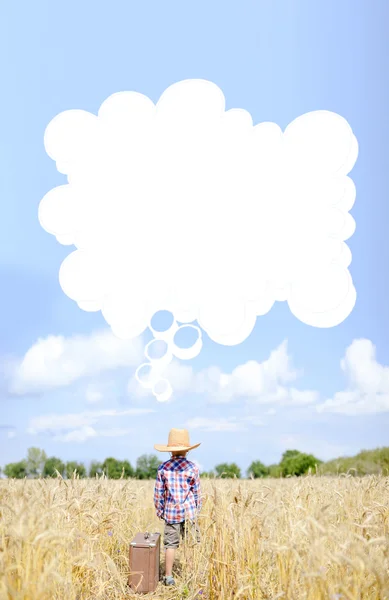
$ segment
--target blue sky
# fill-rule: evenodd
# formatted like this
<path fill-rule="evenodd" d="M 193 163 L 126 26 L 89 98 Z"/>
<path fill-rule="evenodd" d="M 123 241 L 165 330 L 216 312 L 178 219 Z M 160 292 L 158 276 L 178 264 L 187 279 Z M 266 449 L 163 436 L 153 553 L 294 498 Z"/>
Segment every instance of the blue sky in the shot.
<path fill-rule="evenodd" d="M 389 350 L 387 339 L 389 324 L 387 269 L 389 250 L 386 227 L 389 217 L 385 172 L 388 159 L 389 124 L 387 119 L 389 43 L 384 28 L 389 8 L 384 0 L 370 3 L 359 0 L 223 2 L 197 2 L 67 1 L 65 11 L 59 3 L 39 1 L 32 3 L 3 2 L 0 7 L 0 58 L 2 81 L 0 104 L 0 192 L 2 215 L 0 222 L 0 354 L 2 361 L 0 436 L 0 464 L 20 460 L 31 445 L 43 447 L 49 455 L 88 461 L 112 455 L 132 461 L 166 439 L 170 427 L 189 427 L 193 442 L 203 442 L 193 455 L 206 470 L 223 460 L 235 461 L 245 470 L 253 459 L 276 463 L 285 449 L 294 447 L 326 459 L 389 443 Z M 108 330 L 101 313 L 84 312 L 60 290 L 58 268 L 70 251 L 42 229 L 38 219 L 38 203 L 49 190 L 66 182 L 44 150 L 43 137 L 46 126 L 59 112 L 75 108 L 97 113 L 102 102 L 113 93 L 128 90 L 140 91 L 155 102 L 169 85 L 191 77 L 211 80 L 224 91 L 227 108 L 238 107 L 250 111 L 254 122 L 273 121 L 283 128 L 304 112 L 325 109 L 346 117 L 359 142 L 359 157 L 351 174 L 358 194 L 352 212 L 357 230 L 348 242 L 353 258 L 350 270 L 357 293 L 356 307 L 348 318 L 335 328 L 321 329 L 307 326 L 292 315 L 286 302 L 278 302 L 266 316 L 259 318 L 251 336 L 238 346 L 221 346 L 205 335 L 202 354 L 171 374 L 178 390 L 170 403 L 158 403 L 154 397 L 135 393 L 130 380 L 142 358 L 142 343 L 113 348 L 113 358 L 96 355 L 96 332 Z M 263 364 L 274 351 L 275 381 L 282 389 L 282 402 L 252 390 L 232 393 L 224 403 L 216 400 L 203 380 L 214 366 L 227 375 L 250 360 Z M 53 352 L 48 336 L 61 336 L 62 356 L 83 366 L 73 378 L 60 377 L 64 367 L 55 362 L 50 383 L 20 384 L 23 373 L 19 370 L 19 389 L 9 374 L 9 364 L 19 367 L 31 347 Z M 315 406 L 343 391 L 351 394 L 349 412 L 317 411 Z M 314 392 L 313 401 L 305 405 L 293 403 L 291 387 Z M 246 390 L 251 375 L 244 371 L 239 384 Z M 346 370 L 340 368 L 347 351 Z"/>

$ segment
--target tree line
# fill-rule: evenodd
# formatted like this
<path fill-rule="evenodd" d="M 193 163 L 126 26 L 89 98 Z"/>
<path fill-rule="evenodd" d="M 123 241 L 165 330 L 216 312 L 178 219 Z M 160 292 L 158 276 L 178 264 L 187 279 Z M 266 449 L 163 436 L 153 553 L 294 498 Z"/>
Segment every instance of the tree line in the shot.
<path fill-rule="evenodd" d="M 2 471 L 6 477 L 16 479 L 60 476 L 69 479 L 74 477 L 83 478 L 92 478 L 104 476 L 110 479 L 133 478 L 142 480 L 156 478 L 158 466 L 161 462 L 160 458 L 151 454 L 144 454 L 137 459 L 135 467 L 127 460 L 120 460 L 110 457 L 101 462 L 92 460 L 88 470 L 82 462 L 73 461 L 63 462 L 60 458 L 47 456 L 44 450 L 33 447 L 28 449 L 27 457 L 19 462 L 6 464 Z M 372 450 L 363 450 L 354 457 L 343 457 L 326 462 L 321 461 L 311 454 L 303 453 L 297 450 L 286 450 L 283 454 L 279 463 L 266 466 L 260 460 L 253 461 L 246 471 L 246 478 L 253 478 L 301 476 L 308 473 L 325 474 L 335 474 L 343 472 L 349 472 L 354 475 L 361 475 L 377 473 L 389 474 L 389 446 Z M 235 463 L 219 463 L 212 471 L 200 473 L 201 477 L 208 478 L 242 478 L 241 468 Z"/>
<path fill-rule="evenodd" d="M 160 461 L 157 456 L 151 455 L 142 455 L 137 460 L 135 469 L 128 460 L 119 460 L 112 457 L 108 457 L 102 462 L 96 461 L 92 461 L 88 470 L 82 462 L 74 461 L 65 462 L 56 456 L 47 457 L 45 451 L 35 447 L 28 449 L 26 458 L 18 462 L 6 464 L 2 471 L 6 477 L 20 479 L 27 478 L 50 477 L 60 476 L 69 479 L 73 477 L 85 478 L 87 477 L 94 478 L 97 476 L 105 476 L 111 479 L 129 478 L 146 479 L 155 478 Z"/>

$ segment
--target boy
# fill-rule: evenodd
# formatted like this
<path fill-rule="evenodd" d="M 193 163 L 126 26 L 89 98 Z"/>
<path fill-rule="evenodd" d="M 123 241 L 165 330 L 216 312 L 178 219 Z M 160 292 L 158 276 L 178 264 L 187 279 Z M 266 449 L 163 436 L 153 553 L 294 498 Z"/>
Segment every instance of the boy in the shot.
<path fill-rule="evenodd" d="M 193 462 L 187 460 L 186 456 L 189 451 L 200 446 L 200 444 L 190 445 L 188 430 L 171 429 L 169 433 L 168 445 L 153 445 L 158 452 L 171 452 L 171 458 L 160 465 L 158 470 L 154 493 L 154 500 L 157 516 L 165 521 L 164 536 L 164 547 L 166 551 L 166 570 L 165 585 L 175 585 L 172 573 L 175 551 L 179 546 L 180 534 L 184 539 L 189 528 L 196 537 L 196 541 L 200 543 L 200 535 L 196 520 L 201 508 L 202 502 L 200 488 L 199 470 Z"/>

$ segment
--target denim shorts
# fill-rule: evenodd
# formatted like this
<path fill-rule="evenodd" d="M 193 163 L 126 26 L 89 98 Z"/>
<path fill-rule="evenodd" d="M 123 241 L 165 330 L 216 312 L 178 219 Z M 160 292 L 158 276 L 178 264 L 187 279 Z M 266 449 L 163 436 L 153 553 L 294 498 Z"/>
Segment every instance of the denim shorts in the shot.
<path fill-rule="evenodd" d="M 180 537 L 182 538 L 184 542 L 189 542 L 190 546 L 200 542 L 201 539 L 198 525 L 196 521 L 184 521 L 180 523 L 165 523 L 164 532 L 164 549 L 175 549 L 179 547 Z"/>

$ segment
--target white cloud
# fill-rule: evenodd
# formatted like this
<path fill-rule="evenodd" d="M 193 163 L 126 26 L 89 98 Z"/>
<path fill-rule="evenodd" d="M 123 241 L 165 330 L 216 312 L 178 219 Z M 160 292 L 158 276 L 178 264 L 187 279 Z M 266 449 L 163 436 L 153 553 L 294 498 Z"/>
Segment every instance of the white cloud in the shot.
<path fill-rule="evenodd" d="M 197 378 L 196 386 L 198 391 L 213 392 L 214 399 L 221 402 L 227 402 L 237 398 L 250 398 L 262 403 L 288 401 L 292 403 L 301 401 L 298 395 L 292 389 L 284 386 L 300 377 L 302 373 L 294 369 L 287 351 L 287 344 L 285 340 L 280 346 L 270 353 L 269 358 L 261 363 L 253 360 L 238 366 L 229 374 L 222 373 L 214 368 L 203 371 Z"/>
<path fill-rule="evenodd" d="M 189 429 L 193 430 L 197 429 L 210 432 L 226 432 L 243 431 L 247 430 L 247 426 L 250 425 L 256 427 L 260 427 L 266 425 L 258 416 L 246 416 L 244 417 L 232 417 L 226 418 L 224 417 L 216 418 L 196 417 L 188 420 L 185 426 Z"/>
<path fill-rule="evenodd" d="M 13 431 L 9 431 L 7 434 L 8 439 L 11 439 L 16 437 L 16 432 Z"/>
<path fill-rule="evenodd" d="M 389 412 L 389 367 L 381 365 L 376 359 L 376 348 L 369 339 L 358 339 L 353 341 L 347 349 L 344 357 L 341 362 L 341 367 L 347 378 L 347 386 L 345 390 L 335 393 L 333 397 L 316 407 L 317 412 L 329 412 L 347 415 L 357 415 Z"/>
<path fill-rule="evenodd" d="M 263 362 L 250 361 L 237 367 L 229 374 L 223 373 L 219 367 L 211 367 L 195 373 L 191 367 L 174 362 L 167 367 L 166 374 L 177 394 L 189 393 L 206 395 L 212 403 L 226 403 L 236 399 L 246 399 L 250 404 L 272 405 L 264 414 L 271 415 L 276 413 L 275 406 L 279 407 L 316 405 L 317 412 L 330 412 L 348 415 L 384 413 L 389 411 L 389 366 L 384 366 L 377 361 L 375 347 L 369 339 L 359 339 L 353 341 L 347 349 L 340 365 L 347 378 L 347 385 L 345 389 L 335 393 L 333 397 L 318 405 L 320 394 L 314 390 L 301 390 L 290 384 L 303 376 L 302 371 L 294 368 L 287 350 L 286 340 Z M 142 398 L 147 391 L 135 386 L 134 382 L 130 381 L 129 392 Z"/>
<path fill-rule="evenodd" d="M 262 362 L 250 361 L 238 366 L 229 374 L 223 373 L 220 368 L 213 366 L 197 373 L 189 366 L 174 362 L 167 366 L 164 374 L 169 380 L 176 394 L 189 393 L 206 394 L 213 403 L 226 403 L 236 399 L 244 398 L 259 404 L 272 404 L 282 406 L 303 405 L 312 404 L 318 400 L 318 393 L 311 390 L 299 390 L 289 384 L 302 376 L 302 371 L 293 368 L 287 349 L 287 344 L 285 340 L 280 346 L 270 353 L 269 358 Z M 132 379 L 129 383 L 128 392 L 142 398 L 147 394 L 147 390 L 145 390 Z"/>
<path fill-rule="evenodd" d="M 353 309 L 356 294 L 348 269 L 352 255 L 344 242 L 353 234 L 355 224 L 349 213 L 355 198 L 355 187 L 348 175 L 356 160 L 359 146 L 348 122 L 340 116 L 327 110 L 312 111 L 296 118 L 282 131 L 278 124 L 265 122 L 254 125 L 251 115 L 243 109 L 227 109 L 223 93 L 214 83 L 203 80 L 184 80 L 167 88 L 156 104 L 138 92 L 121 92 L 106 98 L 96 115 L 80 110 L 68 110 L 56 116 L 47 127 L 44 141 L 46 151 L 69 182 L 50 191 L 39 205 L 39 223 L 62 244 L 77 246 L 62 263 L 59 276 L 63 291 L 84 310 L 99 310 L 118 336 L 129 337 L 142 333 L 156 310 L 168 307 L 180 322 L 182 314 L 192 313 L 214 342 L 235 345 L 249 337 L 257 317 L 267 313 L 276 300 L 287 301 L 291 312 L 302 321 L 318 327 L 334 326 L 343 321 Z M 189 214 L 188 227 L 180 227 L 181 214 Z M 94 219 L 88 218 L 92 206 Z"/>
<path fill-rule="evenodd" d="M 106 430 L 96 430 L 92 427 L 88 426 L 85 426 L 80 428 L 61 435 L 54 436 L 53 440 L 66 443 L 73 442 L 81 443 L 93 438 L 102 437 L 116 437 L 128 435 L 134 432 L 134 429 L 124 429 L 114 428 Z"/>
<path fill-rule="evenodd" d="M 199 417 L 187 420 L 186 427 L 189 429 L 199 429 L 205 431 L 214 432 L 219 431 L 237 431 L 244 430 L 245 426 L 241 423 L 234 417 L 230 418 L 205 418 Z"/>
<path fill-rule="evenodd" d="M 77 335 L 66 338 L 62 336 L 49 336 L 43 339 L 39 339 L 26 353 L 23 359 L 10 366 L 9 373 L 9 389 L 11 393 L 20 394 L 37 393 L 69 385 L 84 377 L 97 375 L 105 371 L 122 367 L 130 367 L 136 365 L 143 355 L 142 341 L 138 339 L 127 341 L 120 340 L 109 330 L 104 330 L 87 335 Z"/>
<path fill-rule="evenodd" d="M 262 419 L 256 416 L 245 416 L 247 417 L 242 417 L 241 421 L 245 421 L 247 422 L 251 425 L 260 427 L 265 425 L 265 424 Z"/>
<path fill-rule="evenodd" d="M 135 417 L 141 415 L 149 414 L 155 412 L 153 409 L 146 409 L 134 408 L 122 411 L 113 410 L 87 411 L 79 413 L 62 414 L 54 414 L 42 415 L 31 419 L 27 431 L 33 435 L 44 433 L 53 433 L 57 432 L 61 433 L 68 430 L 80 430 L 84 428 L 91 428 L 91 426 L 106 418 L 130 416 Z"/>
<path fill-rule="evenodd" d="M 97 387 L 96 384 L 89 384 L 86 389 L 85 392 L 85 398 L 88 404 L 94 404 L 98 403 L 102 401 L 104 397 L 102 390 Z"/>

